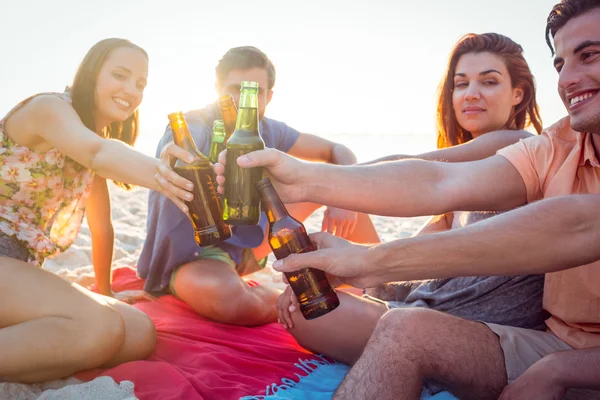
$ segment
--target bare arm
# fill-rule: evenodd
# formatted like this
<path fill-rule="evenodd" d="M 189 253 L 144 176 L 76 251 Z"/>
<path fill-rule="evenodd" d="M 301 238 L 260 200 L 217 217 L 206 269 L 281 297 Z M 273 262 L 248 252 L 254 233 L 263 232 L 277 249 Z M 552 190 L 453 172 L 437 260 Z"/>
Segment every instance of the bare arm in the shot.
<path fill-rule="evenodd" d="M 441 214 L 455 210 L 472 211 L 484 211 L 507 210 L 526 203 L 526 187 L 517 169 L 504 157 L 497 155 L 479 161 L 460 163 L 448 163 L 419 160 L 404 160 L 364 166 L 357 165 L 347 166 L 304 162 L 274 149 L 266 149 L 247 154 L 237 159 L 238 165 L 244 168 L 263 166 L 268 173 L 282 200 L 287 203 L 308 201 L 349 210 L 378 215 L 406 217 Z M 220 193 L 223 193 L 225 155 L 223 151 L 215 168 Z"/>
<path fill-rule="evenodd" d="M 587 194 L 558 197 L 539 201 L 463 228 L 398 240 L 382 244 L 365 246 L 351 243 L 320 232 L 310 236 L 320 250 L 302 254 L 293 254 L 274 263 L 275 270 L 283 272 L 293 271 L 310 266 L 324 271 L 353 286 L 365 288 L 388 282 L 466 276 L 505 276 L 549 273 L 588 264 L 600 260 L 600 228 L 600 195 Z"/>
<path fill-rule="evenodd" d="M 106 179 L 96 176 L 94 180 L 91 193 L 86 205 L 86 216 L 90 230 L 92 242 L 92 261 L 99 293 L 108 296 L 112 296 L 111 283 L 111 270 L 113 258 L 114 242 L 114 231 L 111 218 L 110 197 Z"/>
<path fill-rule="evenodd" d="M 13 114 L 7 121 L 7 129 L 13 138 L 17 137 L 28 138 L 37 136 L 80 164 L 95 171 L 99 175 L 107 179 L 129 183 L 155 190 L 161 190 L 154 177 L 157 171 L 157 160 L 134 150 L 129 146 L 118 140 L 106 139 L 100 137 L 84 125 L 71 105 L 65 101 L 51 95 L 43 95 L 35 98 Z M 182 188 L 188 181 L 175 175 L 171 175 L 169 180 Z M 180 197 L 185 196 L 182 192 Z"/>
<path fill-rule="evenodd" d="M 600 347 L 585 349 L 553 353 L 545 357 L 542 361 L 549 364 L 546 371 L 553 377 L 558 380 L 563 388 L 575 388 L 600 389 Z"/>
<path fill-rule="evenodd" d="M 498 131 L 490 132 L 468 142 L 463 144 L 416 155 L 404 155 L 400 154 L 387 156 L 361 164 L 368 165 L 380 162 L 393 161 L 412 158 L 435 161 L 458 162 L 472 161 L 484 159 L 493 155 L 500 149 L 532 136 L 532 134 L 523 130 L 504 130 Z"/>
<path fill-rule="evenodd" d="M 459 145 L 413 156 L 405 155 L 391 155 L 364 164 L 367 165 L 388 161 L 394 161 L 404 159 L 415 158 L 434 161 L 459 162 L 474 161 L 484 159 L 493 155 L 500 149 L 513 144 L 523 139 L 533 136 L 530 132 L 523 130 L 503 130 L 499 131 L 490 132 L 466 143 Z M 447 230 L 451 228 L 454 216 L 453 212 L 432 217 L 415 235 L 428 234 Z"/>
<path fill-rule="evenodd" d="M 296 142 L 287 153 L 298 158 L 310 161 L 317 161 L 334 164 L 343 165 L 349 165 L 357 163 L 356 157 L 352 151 L 347 147 L 339 143 L 336 143 L 312 134 L 301 133 Z"/>
<path fill-rule="evenodd" d="M 305 200 L 371 214 L 407 217 L 441 214 L 455 210 L 472 211 L 484 211 L 507 210 L 526 203 L 526 187 L 516 168 L 507 160 L 500 156 L 494 156 L 483 160 L 465 163 L 447 163 L 418 160 L 404 160 L 367 166 L 350 166 L 340 167 L 328 165 L 316 165 L 312 167 L 315 171 L 306 175 L 306 187 Z M 336 193 L 335 197 L 326 194 L 329 192 Z"/>
<path fill-rule="evenodd" d="M 514 381 L 505 388 L 499 399 L 504 400 L 510 399 L 553 398 L 564 398 L 567 389 L 585 389 L 596 390 L 600 389 L 600 347 L 556 352 L 547 355 L 535 363 Z"/>
<path fill-rule="evenodd" d="M 296 142 L 288 152 L 291 155 L 306 160 L 342 165 L 348 165 L 355 164 L 357 160 L 353 152 L 347 147 L 341 144 L 330 141 L 315 135 L 301 133 Z M 321 230 L 334 234 L 341 237 L 348 237 L 354 232 L 358 219 L 358 215 L 355 211 L 345 210 L 329 206 L 324 213 Z"/>
<path fill-rule="evenodd" d="M 482 275 L 510 275 L 547 273 L 584 265 L 599 260 L 600 256 L 600 195 L 572 195 L 543 200 L 460 229 L 389 242 L 371 248 L 371 265 L 377 265 L 377 270 L 381 271 L 381 282 L 391 281 Z"/>

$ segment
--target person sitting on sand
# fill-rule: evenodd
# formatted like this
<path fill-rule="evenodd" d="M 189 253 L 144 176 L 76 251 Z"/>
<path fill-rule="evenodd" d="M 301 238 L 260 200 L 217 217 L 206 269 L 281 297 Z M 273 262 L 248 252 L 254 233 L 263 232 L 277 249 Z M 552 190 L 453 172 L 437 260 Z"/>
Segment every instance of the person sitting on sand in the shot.
<path fill-rule="evenodd" d="M 494 33 L 464 35 L 456 44 L 450 54 L 448 66 L 438 92 L 438 144 L 439 150 L 415 156 L 395 155 L 382 158 L 365 164 L 372 164 L 410 158 L 456 162 L 482 159 L 494 154 L 497 150 L 533 135 L 522 129 L 531 123 L 537 132 L 541 131 L 541 122 L 536 101 L 534 80 L 520 46 L 508 37 Z M 547 314 L 542 307 L 544 275 L 524 275 L 520 276 L 480 276 L 388 283 L 368 290 L 364 299 L 340 293 L 341 304 L 336 311 L 311 321 L 291 317 L 299 308 L 297 299 L 289 287 L 278 300 L 279 318 L 300 343 L 310 349 L 328 354 L 339 360 L 351 362 L 360 354 L 378 319 L 389 309 L 400 307 L 425 307 L 470 319 L 533 329 L 544 329 Z M 462 227 L 497 214 L 493 212 L 454 212 L 432 218 L 416 235 L 422 235 Z"/>
<path fill-rule="evenodd" d="M 263 212 L 258 226 L 233 227 L 233 236 L 223 243 L 203 248 L 197 246 L 189 219 L 159 192 L 150 191 L 147 230 L 148 234 L 137 264 L 139 276 L 146 279 L 144 290 L 156 295 L 171 293 L 188 304 L 201 315 L 220 322 L 241 325 L 258 325 L 277 321 L 276 301 L 281 290 L 266 286 L 249 286 L 241 277 L 261 269 L 270 250 L 266 239 L 267 219 Z M 275 69 L 270 59 L 259 49 L 249 46 L 229 49 L 216 66 L 216 89 L 219 96 L 230 93 L 238 105 L 241 81 L 254 81 L 259 83 L 258 105 L 261 135 L 267 147 L 275 148 L 301 158 L 336 164 L 355 164 L 356 158 L 352 151 L 345 146 L 311 134 L 301 133 L 283 123 L 263 116 L 274 92 Z M 338 236 L 362 243 L 377 243 L 379 239 L 369 216 L 328 206 L 324 214 L 323 229 Z M 214 120 L 220 118 L 219 106 L 214 103 L 202 109 L 186 112 L 185 116 L 196 145 L 204 154 L 208 154 Z M 172 130 L 168 127 L 157 148 L 157 156 L 161 156 L 165 170 L 169 170 L 175 157 L 183 158 L 188 154 L 172 142 Z M 289 205 L 289 210 L 296 218 L 303 220 L 321 206 L 310 203 Z"/>
<path fill-rule="evenodd" d="M 76 73 L 70 91 L 63 93 L 42 93 L 26 99 L 10 111 L 0 123 L 0 286 L 0 381 L 37 382 L 65 377 L 85 369 L 110 366 L 147 357 L 155 346 L 155 328 L 150 319 L 140 311 L 113 298 L 93 293 L 40 268 L 45 259 L 67 249 L 77 236 L 85 212 L 92 239 L 92 257 L 100 293 L 110 296 L 110 272 L 113 250 L 113 235 L 107 179 L 115 180 L 123 188 L 139 185 L 159 191 L 182 206 L 188 181 L 169 170 L 163 178 L 170 183 L 159 187 L 155 175 L 158 161 L 131 149 L 138 133 L 138 107 L 142 99 L 148 72 L 148 56 L 143 49 L 124 39 L 111 38 L 100 41 L 89 50 Z"/>

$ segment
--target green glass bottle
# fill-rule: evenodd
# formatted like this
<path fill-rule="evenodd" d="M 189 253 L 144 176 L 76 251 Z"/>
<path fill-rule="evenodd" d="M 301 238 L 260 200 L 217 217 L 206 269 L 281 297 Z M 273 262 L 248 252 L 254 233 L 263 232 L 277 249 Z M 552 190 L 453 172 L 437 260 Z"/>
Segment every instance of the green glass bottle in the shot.
<path fill-rule="evenodd" d="M 281 259 L 293 253 L 304 253 L 316 250 L 307 233 L 304 225 L 290 215 L 273 187 L 268 177 L 258 182 L 257 188 L 261 197 L 263 208 L 269 220 L 268 242 L 276 258 Z M 305 268 L 301 270 L 284 273 L 299 302 L 301 312 L 307 320 L 313 319 L 328 313 L 339 306 L 339 299 L 336 293 L 332 288 L 325 273 L 321 270 L 310 268 Z"/>
<path fill-rule="evenodd" d="M 259 133 L 258 90 L 258 83 L 244 80 L 241 85 L 241 91 L 235 131 L 226 144 L 227 154 L 226 159 L 224 205 L 223 210 L 223 218 L 226 223 L 233 225 L 257 225 L 260 217 L 260 199 L 255 184 L 262 179 L 262 167 L 248 168 L 240 168 L 237 164 L 237 158 L 253 151 L 265 149 L 264 143 Z"/>
<path fill-rule="evenodd" d="M 193 194 L 194 200 L 185 202 L 189 210 L 189 216 L 194 229 L 195 239 L 198 245 L 203 247 L 216 244 L 231 237 L 231 228 L 225 224 L 222 218 L 222 209 L 221 202 L 216 191 L 216 180 L 208 158 L 198 150 L 192 137 L 182 112 L 176 112 L 168 115 L 169 120 L 173 135 L 174 142 L 194 156 L 194 161 L 190 165 L 179 159 L 174 164 L 174 171 L 194 184 Z"/>
<path fill-rule="evenodd" d="M 223 120 L 215 120 L 213 124 L 213 134 L 209 154 L 209 158 L 210 162 L 215 163 L 218 161 L 218 155 L 225 149 L 226 143 L 225 144 L 226 134 L 224 127 Z"/>

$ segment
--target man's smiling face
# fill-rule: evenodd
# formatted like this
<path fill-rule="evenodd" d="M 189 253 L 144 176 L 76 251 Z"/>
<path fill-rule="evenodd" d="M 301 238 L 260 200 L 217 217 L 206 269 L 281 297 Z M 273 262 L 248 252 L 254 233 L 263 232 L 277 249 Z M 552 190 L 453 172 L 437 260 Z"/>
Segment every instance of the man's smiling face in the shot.
<path fill-rule="evenodd" d="M 556 55 L 554 63 L 559 75 L 558 88 L 559 94 L 569 113 L 572 127 L 575 131 L 600 134 L 600 8 L 595 8 L 577 17 L 573 18 L 557 31 L 554 40 Z"/>

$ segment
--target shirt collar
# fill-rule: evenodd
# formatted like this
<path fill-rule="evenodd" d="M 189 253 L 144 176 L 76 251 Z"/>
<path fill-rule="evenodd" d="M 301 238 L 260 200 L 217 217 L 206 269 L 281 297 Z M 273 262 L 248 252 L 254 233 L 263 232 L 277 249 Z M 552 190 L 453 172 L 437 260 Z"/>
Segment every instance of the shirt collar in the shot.
<path fill-rule="evenodd" d="M 587 163 L 594 167 L 600 167 L 600 163 L 596 155 L 596 150 L 594 146 L 593 137 L 593 133 L 580 133 L 584 136 L 582 141 L 583 151 L 579 164 L 579 166 L 583 166 Z"/>

